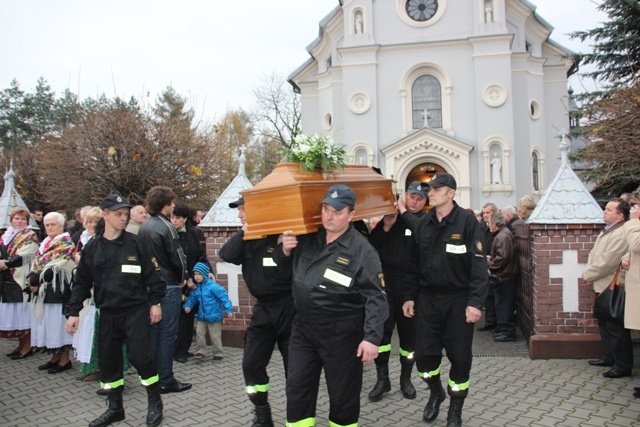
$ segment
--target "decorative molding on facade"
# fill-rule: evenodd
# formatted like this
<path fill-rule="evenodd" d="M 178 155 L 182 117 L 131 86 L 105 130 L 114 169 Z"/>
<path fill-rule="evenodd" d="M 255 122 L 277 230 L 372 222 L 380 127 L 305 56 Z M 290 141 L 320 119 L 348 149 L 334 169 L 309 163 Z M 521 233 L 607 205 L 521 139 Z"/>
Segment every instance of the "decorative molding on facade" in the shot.
<path fill-rule="evenodd" d="M 485 103 L 489 106 L 494 108 L 502 106 L 506 102 L 507 98 L 507 92 L 504 87 L 498 84 L 493 84 L 488 86 L 485 90 L 483 94 L 483 99 Z"/>
<path fill-rule="evenodd" d="M 358 92 L 353 94 L 350 99 L 348 104 L 351 111 L 356 114 L 362 114 L 366 113 L 369 109 L 371 105 L 371 99 L 367 94 L 362 92 Z"/>
<path fill-rule="evenodd" d="M 428 128 L 423 128 L 408 135 L 381 150 L 384 157 L 385 166 L 387 171 L 395 171 L 394 179 L 403 183 L 412 169 L 422 163 L 435 163 L 441 165 L 446 171 L 454 176 L 458 185 L 456 199 L 461 206 L 470 206 L 470 190 L 471 186 L 469 166 L 469 159 L 473 146 L 457 140 L 441 132 Z"/>

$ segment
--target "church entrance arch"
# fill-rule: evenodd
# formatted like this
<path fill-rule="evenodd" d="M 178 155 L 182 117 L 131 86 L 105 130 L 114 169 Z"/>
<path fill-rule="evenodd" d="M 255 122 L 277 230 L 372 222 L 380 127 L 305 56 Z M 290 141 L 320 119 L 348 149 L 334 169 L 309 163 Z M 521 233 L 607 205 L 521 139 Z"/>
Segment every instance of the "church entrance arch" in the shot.
<path fill-rule="evenodd" d="M 418 181 L 422 183 L 428 183 L 437 172 L 447 173 L 447 172 L 443 167 L 436 163 L 429 162 L 420 164 L 411 169 L 407 176 L 404 188 L 408 188 L 409 184 L 414 181 Z"/>

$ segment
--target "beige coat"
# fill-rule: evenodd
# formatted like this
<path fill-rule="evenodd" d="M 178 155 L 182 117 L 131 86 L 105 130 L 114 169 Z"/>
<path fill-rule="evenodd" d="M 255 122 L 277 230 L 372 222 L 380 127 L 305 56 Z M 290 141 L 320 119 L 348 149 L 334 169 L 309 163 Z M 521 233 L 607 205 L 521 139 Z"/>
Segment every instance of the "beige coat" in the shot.
<path fill-rule="evenodd" d="M 602 292 L 611 282 L 619 264 L 622 258 L 628 251 L 628 245 L 625 237 L 624 222 L 615 225 L 607 231 L 601 232 L 588 256 L 588 260 L 586 269 L 583 274 L 583 280 L 593 283 L 593 288 L 596 293 Z"/>
<path fill-rule="evenodd" d="M 640 330 L 640 220 L 632 219 L 627 222 L 623 228 L 628 243 L 630 256 L 630 269 L 626 272 L 625 285 L 626 298 L 625 301 L 625 327 L 628 329 L 636 329 Z"/>

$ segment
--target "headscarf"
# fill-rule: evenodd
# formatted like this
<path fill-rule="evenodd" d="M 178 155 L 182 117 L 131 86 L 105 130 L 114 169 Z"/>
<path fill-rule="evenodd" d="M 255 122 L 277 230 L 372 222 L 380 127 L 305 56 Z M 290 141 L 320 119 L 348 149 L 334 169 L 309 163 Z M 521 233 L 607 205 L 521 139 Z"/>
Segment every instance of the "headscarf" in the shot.
<path fill-rule="evenodd" d="M 66 283 L 70 283 L 72 276 L 72 269 L 76 266 L 73 257 L 75 246 L 69 234 L 65 232 L 52 238 L 49 236 L 42 242 L 35 256 L 32 267 L 32 272 L 41 273 L 46 269 L 50 267 L 53 271 L 53 279 L 50 283 L 44 282 L 44 275 L 40 274 L 40 286 L 37 298 L 32 299 L 32 303 L 36 306 L 35 311 L 37 321 L 41 319 L 44 312 L 44 299 L 47 286 L 53 286 L 53 290 L 55 291 Z"/>

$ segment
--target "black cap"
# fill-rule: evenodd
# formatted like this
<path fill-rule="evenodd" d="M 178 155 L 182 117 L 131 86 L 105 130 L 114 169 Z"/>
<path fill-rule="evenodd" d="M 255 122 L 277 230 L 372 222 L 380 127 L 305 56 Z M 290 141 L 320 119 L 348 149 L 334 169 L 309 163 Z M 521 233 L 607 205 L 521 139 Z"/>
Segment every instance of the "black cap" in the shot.
<path fill-rule="evenodd" d="M 427 198 L 429 188 L 427 184 L 422 183 L 418 181 L 413 181 L 409 186 L 407 190 L 407 192 L 414 194 L 418 194 L 424 198 Z"/>
<path fill-rule="evenodd" d="M 344 184 L 335 184 L 329 188 L 327 194 L 321 203 L 324 204 L 328 204 L 338 211 L 343 209 L 348 206 L 355 206 L 356 200 L 355 194 L 351 188 Z"/>
<path fill-rule="evenodd" d="M 244 205 L 245 203 L 245 202 L 242 196 L 239 199 L 228 204 L 230 205 L 227 205 L 231 208 L 236 208 L 241 205 Z"/>
<path fill-rule="evenodd" d="M 101 209 L 106 210 L 115 211 L 122 208 L 130 208 L 132 207 L 121 195 L 117 194 L 110 194 L 104 198 L 101 204 Z"/>
<path fill-rule="evenodd" d="M 449 187 L 453 189 L 457 189 L 457 184 L 455 180 L 452 175 L 445 173 L 437 172 L 427 184 L 430 187 L 437 188 L 445 186 Z"/>

